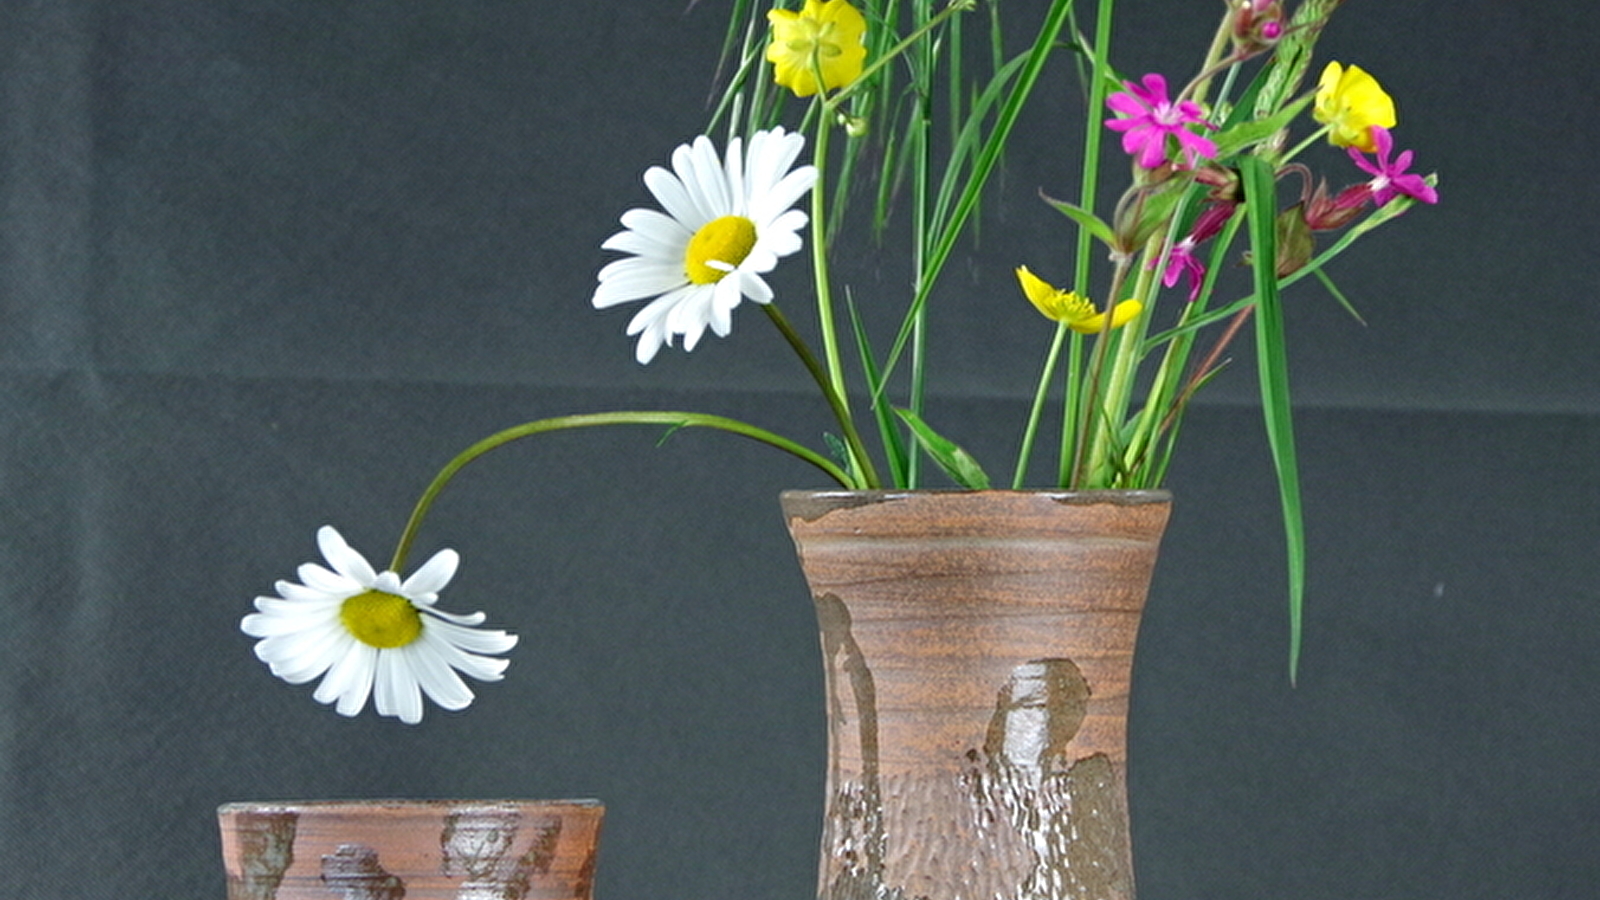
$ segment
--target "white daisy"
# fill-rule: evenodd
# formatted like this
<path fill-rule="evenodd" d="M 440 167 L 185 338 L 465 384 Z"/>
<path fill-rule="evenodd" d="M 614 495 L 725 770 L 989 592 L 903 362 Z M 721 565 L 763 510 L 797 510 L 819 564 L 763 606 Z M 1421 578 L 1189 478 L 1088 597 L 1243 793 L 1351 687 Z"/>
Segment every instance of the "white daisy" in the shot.
<path fill-rule="evenodd" d="M 278 677 L 296 685 L 326 674 L 313 695 L 318 702 L 335 704 L 340 715 L 356 716 L 372 693 L 377 712 L 415 725 L 423 715 L 422 691 L 443 709 L 458 710 L 469 706 L 474 696 L 455 670 L 481 681 L 499 681 L 509 661 L 484 655 L 502 653 L 515 646 L 518 638 L 503 631 L 474 628 L 486 618 L 481 612 L 463 616 L 434 609 L 439 591 L 453 578 L 460 557 L 452 550 L 441 550 L 403 582 L 392 570 L 378 573 L 360 553 L 351 548 L 331 525 L 318 530 L 318 545 L 332 570 L 311 562 L 298 567 L 299 584 L 281 580 L 274 585 L 280 597 L 257 597 L 257 612 L 243 617 L 241 631 L 259 639 L 254 652 Z"/>
<path fill-rule="evenodd" d="M 626 333 L 639 336 L 635 357 L 647 364 L 663 344 L 670 346 L 675 336 L 682 335 L 686 352 L 694 348 L 707 327 L 720 337 L 731 332 L 731 313 L 744 297 L 764 305 L 774 294 L 762 275 L 774 267 L 778 259 L 802 249 L 799 233 L 809 219 L 804 212 L 790 208 L 816 183 L 817 171 L 811 164 L 790 170 L 804 146 L 804 137 L 777 128 L 753 134 L 745 151 L 739 138 L 733 138 L 721 160 L 709 138 L 703 135 L 673 151 L 671 172 L 656 165 L 645 173 L 644 182 L 664 210 L 631 209 L 620 218 L 625 228 L 604 242 L 603 248 L 634 254 L 603 266 L 592 301 L 596 309 L 654 297 L 632 318 Z"/>

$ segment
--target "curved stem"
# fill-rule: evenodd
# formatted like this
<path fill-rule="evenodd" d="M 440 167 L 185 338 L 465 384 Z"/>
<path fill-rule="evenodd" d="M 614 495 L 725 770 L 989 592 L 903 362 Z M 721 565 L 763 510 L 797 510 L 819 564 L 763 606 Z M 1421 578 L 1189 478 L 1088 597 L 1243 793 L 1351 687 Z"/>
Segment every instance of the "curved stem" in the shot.
<path fill-rule="evenodd" d="M 548 432 L 588 427 L 616 425 L 664 425 L 674 430 L 689 427 L 707 427 L 730 432 L 773 446 L 821 469 L 845 488 L 855 488 L 855 482 L 833 462 L 813 451 L 781 436 L 737 420 L 719 416 L 689 412 L 663 411 L 619 411 L 546 418 L 505 429 L 473 444 L 448 462 L 427 486 L 410 515 L 389 567 L 390 571 L 401 572 L 416 534 L 436 498 L 461 469 L 486 453 L 519 439 Z"/>

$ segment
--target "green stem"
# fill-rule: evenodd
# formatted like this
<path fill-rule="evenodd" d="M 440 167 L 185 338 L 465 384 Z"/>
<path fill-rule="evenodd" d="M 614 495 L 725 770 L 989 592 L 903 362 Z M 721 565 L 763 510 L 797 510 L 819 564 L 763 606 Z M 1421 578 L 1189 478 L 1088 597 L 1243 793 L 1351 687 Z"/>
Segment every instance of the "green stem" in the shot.
<path fill-rule="evenodd" d="M 1087 411 L 1094 407 L 1092 394 L 1099 386 L 1099 371 L 1085 375 L 1079 369 L 1081 362 L 1081 340 L 1074 340 L 1068 388 L 1063 399 L 1063 432 L 1060 450 L 1059 483 L 1064 488 L 1077 487 L 1087 435 L 1094 427 Z M 1109 67 L 1109 47 L 1113 22 L 1114 0 L 1100 0 L 1098 5 L 1094 47 L 1089 82 L 1089 111 L 1104 110 L 1107 89 L 1105 74 Z M 1085 129 L 1083 159 L 1081 169 L 1080 208 L 1092 211 L 1097 204 L 1099 166 L 1103 131 L 1090 115 L 1089 127 Z M 1077 234 L 1075 280 L 1072 289 L 1090 297 L 1091 260 L 1093 256 L 1094 236 L 1086 225 L 1080 224 Z M 1124 268 L 1120 264 L 1114 275 L 1113 294 L 1119 288 Z M 1098 341 L 1096 349 L 1091 355 L 1096 366 L 1104 356 Z M 1089 395 L 1080 396 L 1086 387 Z M 1112 307 L 1107 309 L 1109 322 Z"/>
<path fill-rule="evenodd" d="M 829 383 L 833 392 L 844 402 L 845 386 L 832 302 L 826 226 L 826 192 L 829 146 L 833 123 L 832 108 L 824 103 L 818 118 L 813 160 L 817 172 L 817 179 L 811 193 L 811 237 L 813 269 L 820 330 Z"/>
<path fill-rule="evenodd" d="M 1116 354 L 1112 364 L 1112 373 L 1101 404 L 1100 426 L 1096 431 L 1097 438 L 1092 449 L 1087 471 L 1097 486 L 1111 487 L 1114 473 L 1101 474 L 1109 465 L 1117 431 L 1121 428 L 1131 401 L 1134 379 L 1145 334 L 1154 312 L 1154 287 L 1157 280 L 1154 268 L 1142 264 L 1153 251 L 1158 251 L 1165 237 L 1159 234 L 1153 237 L 1140 257 L 1139 272 L 1133 293 L 1145 307 L 1136 318 L 1117 333 Z M 1113 334 L 1109 331 L 1111 315 L 1118 301 L 1118 294 L 1112 293 L 1106 299 L 1107 331 L 1102 333 L 1102 340 L 1109 340 Z"/>
<path fill-rule="evenodd" d="M 821 390 L 841 430 L 852 458 L 852 466 L 864 488 L 873 489 L 880 487 L 881 483 L 853 420 L 843 396 L 836 391 L 825 370 L 814 354 L 775 303 L 770 302 L 761 306 L 800 359 Z"/>
<path fill-rule="evenodd" d="M 1077 402 L 1081 419 L 1076 436 L 1077 446 L 1073 454 L 1071 477 L 1067 486 L 1072 489 L 1084 489 L 1100 486 L 1092 482 L 1097 468 L 1091 464 L 1091 455 L 1102 442 L 1105 405 L 1101 398 L 1101 384 L 1110 342 L 1113 334 L 1109 327 L 1114 317 L 1115 299 L 1110 299 L 1105 307 L 1107 328 L 1097 335 L 1089 366 L 1089 375 L 1082 385 L 1086 394 Z M 1131 262 L 1128 256 L 1120 256 L 1116 261 L 1108 298 L 1119 297 Z M 1140 318 L 1145 318 L 1149 313 L 1142 312 Z"/>
<path fill-rule="evenodd" d="M 781 436 L 749 424 L 725 417 L 689 412 L 665 411 L 619 411 L 546 418 L 508 428 L 483 439 L 464 450 L 445 465 L 426 488 L 411 513 L 389 567 L 391 571 L 402 572 L 417 533 L 434 501 L 459 471 L 484 454 L 517 440 L 543 433 L 587 427 L 618 425 L 663 425 L 673 429 L 693 427 L 708 427 L 740 435 L 780 449 L 820 469 L 846 489 L 858 486 L 846 472 L 830 460 L 812 450 Z"/>
<path fill-rule="evenodd" d="M 1012 486 L 1014 490 L 1021 489 L 1025 483 L 1027 470 L 1037 430 L 1051 382 L 1055 373 L 1061 348 L 1070 329 L 1063 324 L 1058 324 L 1045 361 L 1025 425 L 1014 473 Z"/>
<path fill-rule="evenodd" d="M 1090 84 L 1089 110 L 1096 111 L 1104 109 L 1107 87 L 1103 72 L 1109 67 L 1108 56 L 1112 24 L 1113 0 L 1102 0 L 1099 6 Z M 1083 159 L 1079 208 L 1091 211 L 1096 208 L 1100 151 L 1104 129 L 1093 122 L 1085 131 Z M 1072 289 L 1088 295 L 1090 270 L 1094 238 L 1087 226 L 1080 224 L 1077 237 L 1075 281 Z"/>
<path fill-rule="evenodd" d="M 1331 131 L 1331 124 L 1326 124 L 1310 134 L 1292 149 L 1275 162 L 1280 166 L 1289 162 Z"/>

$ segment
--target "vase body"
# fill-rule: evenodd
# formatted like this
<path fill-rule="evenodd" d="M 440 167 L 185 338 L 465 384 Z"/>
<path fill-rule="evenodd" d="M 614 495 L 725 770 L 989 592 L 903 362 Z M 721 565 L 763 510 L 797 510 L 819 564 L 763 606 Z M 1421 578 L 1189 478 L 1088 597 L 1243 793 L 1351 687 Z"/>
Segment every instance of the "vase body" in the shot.
<path fill-rule="evenodd" d="M 817 611 L 826 675 L 829 758 L 818 895 L 828 900 L 1132 900 L 1134 889 L 1126 794 L 1126 715 L 1135 638 L 1171 502 L 1165 492 L 786 492 L 782 504 Z"/>
<path fill-rule="evenodd" d="M 384 800 L 233 803 L 218 810 L 229 900 L 467 900 L 590 900 L 603 806 L 594 800 L 532 801 Z"/>

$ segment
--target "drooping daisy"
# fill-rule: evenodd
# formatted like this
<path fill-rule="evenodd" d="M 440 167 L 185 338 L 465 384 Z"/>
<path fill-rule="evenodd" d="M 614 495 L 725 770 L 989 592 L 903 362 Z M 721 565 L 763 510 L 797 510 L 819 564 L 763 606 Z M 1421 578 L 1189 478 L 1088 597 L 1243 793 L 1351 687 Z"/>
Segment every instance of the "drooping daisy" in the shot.
<path fill-rule="evenodd" d="M 254 652 L 278 677 L 297 685 L 324 675 L 313 696 L 320 703 L 335 703 L 337 712 L 348 717 L 359 714 L 371 694 L 377 712 L 415 725 L 423 716 L 422 691 L 443 709 L 460 710 L 475 698 L 456 670 L 482 681 L 499 681 L 509 661 L 485 655 L 505 652 L 516 644 L 518 638 L 503 631 L 476 628 L 484 619 L 484 614 L 458 615 L 434 609 L 440 591 L 453 577 L 460 557 L 452 550 L 441 550 L 403 582 L 394 571 L 378 572 L 329 525 L 318 530 L 318 545 L 331 569 L 312 562 L 298 567 L 299 583 L 277 581 L 278 597 L 257 597 L 257 612 L 243 617 L 241 631 L 259 639 Z"/>
<path fill-rule="evenodd" d="M 591 303 L 598 309 L 654 297 L 631 320 L 626 333 L 637 336 L 636 357 L 643 365 L 680 335 L 686 352 L 694 348 L 708 326 L 719 337 L 731 333 L 732 311 L 745 298 L 764 305 L 774 294 L 762 275 L 773 269 L 778 259 L 802 249 L 799 233 L 809 219 L 804 212 L 791 208 L 814 184 L 818 174 L 811 164 L 790 169 L 804 147 L 804 137 L 778 128 L 753 134 L 746 149 L 737 137 L 730 142 L 724 158 L 719 158 L 710 139 L 703 135 L 673 151 L 671 171 L 655 165 L 645 173 L 644 182 L 666 212 L 643 208 L 628 210 L 620 219 L 625 228 L 605 241 L 603 248 L 633 254 L 602 267 Z"/>

